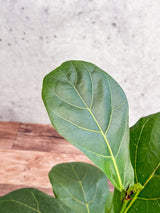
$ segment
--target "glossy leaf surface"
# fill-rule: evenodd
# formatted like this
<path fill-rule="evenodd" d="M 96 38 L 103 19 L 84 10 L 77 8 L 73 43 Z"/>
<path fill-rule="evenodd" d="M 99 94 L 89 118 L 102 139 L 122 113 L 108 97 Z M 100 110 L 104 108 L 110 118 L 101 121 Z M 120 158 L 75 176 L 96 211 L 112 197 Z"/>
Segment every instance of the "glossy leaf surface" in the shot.
<path fill-rule="evenodd" d="M 79 212 L 88 213 L 105 213 L 105 206 L 109 192 L 107 181 L 107 179 L 104 173 L 94 166 L 90 164 L 82 163 L 70 163 L 60 164 L 56 166 L 50 171 L 49 175 L 50 181 L 53 187 L 54 194 L 56 195 L 57 199 L 62 201 L 65 205 L 74 210 L 75 213 L 81 213 Z"/>
<path fill-rule="evenodd" d="M 44 193 L 38 190 L 31 188 L 23 188 L 25 189 L 20 189 L 12 192 L 4 196 L 0 197 L 0 212 L 3 213 L 51 213 L 74 213 L 74 212 L 63 204 L 63 203 L 52 197 L 47 195 Z"/>
<path fill-rule="evenodd" d="M 52 124 L 63 137 L 87 155 L 99 168 L 103 170 L 114 186 L 118 188 L 121 191 L 126 188 L 129 184 L 132 185 L 134 177 L 133 173 L 133 169 L 130 161 L 129 146 L 128 108 L 128 105 L 125 94 L 118 84 L 105 72 L 91 63 L 80 61 L 69 61 L 64 63 L 45 77 L 43 84 L 42 97 Z"/>
<path fill-rule="evenodd" d="M 156 213 L 160 212 L 160 112 L 152 115 L 145 117 L 141 119 L 132 127 L 130 131 L 131 135 L 131 142 L 130 146 L 131 156 L 131 160 L 134 168 L 135 176 L 135 183 L 141 183 L 144 188 L 137 193 L 135 195 L 133 199 L 129 204 L 127 208 L 124 212 L 127 213 L 136 213 L 134 212 L 143 213 Z"/>

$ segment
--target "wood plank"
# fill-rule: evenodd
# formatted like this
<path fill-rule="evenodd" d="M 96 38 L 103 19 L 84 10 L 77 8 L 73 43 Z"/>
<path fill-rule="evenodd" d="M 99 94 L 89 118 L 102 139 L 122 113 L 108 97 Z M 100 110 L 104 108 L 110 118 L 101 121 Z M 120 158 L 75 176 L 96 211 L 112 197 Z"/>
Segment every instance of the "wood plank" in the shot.
<path fill-rule="evenodd" d="M 11 150 L 5 150 L 1 149 L 0 152 L 0 184 L 7 184 L 26 185 L 34 187 L 38 187 L 40 186 L 44 188 L 50 188 L 50 185 L 48 177 L 48 173 L 51 169 L 55 165 L 60 163 L 76 161 L 85 162 L 91 163 L 91 162 L 86 156 L 82 155 L 72 154 L 59 153 L 55 153 L 37 152 L 33 151 Z"/>
<path fill-rule="evenodd" d="M 0 122 L 0 148 L 3 149 L 11 149 L 11 148 L 13 144 L 16 139 L 16 138 L 18 131 L 20 123 L 16 122 Z"/>
<path fill-rule="evenodd" d="M 12 149 L 19 150 L 30 150 L 48 152 L 67 153 L 74 154 L 74 153 L 78 154 L 82 153 L 76 148 L 64 140 L 64 138 L 59 135 L 56 131 L 51 125 L 35 124 L 21 123 L 18 132 L 16 140 L 13 144 Z"/>
<path fill-rule="evenodd" d="M 0 187 L 0 196 L 5 194 L 13 190 L 24 187 L 32 187 L 40 189 L 48 194 L 52 194 L 52 190 L 49 181 L 48 177 L 48 173 L 53 166 L 60 163 L 76 161 L 92 163 L 83 153 L 64 140 L 54 129 L 51 125 L 35 124 L 22 123 L 14 122 L 0 122 Z M 109 187 L 113 192 L 113 187 L 109 182 Z"/>

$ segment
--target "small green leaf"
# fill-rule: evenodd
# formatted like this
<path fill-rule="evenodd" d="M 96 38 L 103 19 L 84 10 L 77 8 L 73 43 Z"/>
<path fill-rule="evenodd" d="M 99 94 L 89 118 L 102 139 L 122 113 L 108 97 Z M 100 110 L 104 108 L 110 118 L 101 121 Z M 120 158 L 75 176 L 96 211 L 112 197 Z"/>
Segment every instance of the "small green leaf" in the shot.
<path fill-rule="evenodd" d="M 137 183 L 135 184 L 130 187 L 129 188 L 127 192 L 128 196 L 131 191 L 134 193 L 134 194 L 141 191 L 144 187 L 145 186 L 143 186 L 139 183 Z"/>
<path fill-rule="evenodd" d="M 107 183 L 107 179 L 104 173 L 94 166 L 90 164 L 83 163 L 79 163 L 75 162 L 76 163 L 68 163 L 56 165 L 50 172 L 49 175 L 50 181 L 53 187 L 54 194 L 56 195 L 57 199 L 62 201 L 65 205 L 74 210 L 75 213 L 81 213 L 79 212 L 88 213 L 105 213 L 105 206 L 107 198 L 109 194 L 108 184 Z"/>
<path fill-rule="evenodd" d="M 31 188 L 26 188 L 22 189 L 16 190 L 4 196 L 0 197 L 0 212 L 3 213 L 74 213 L 72 210 L 67 207 L 60 201 L 50 196 L 49 196 L 42 192 L 38 190 Z"/>
<path fill-rule="evenodd" d="M 130 161 L 129 146 L 128 106 L 126 97 L 120 86 L 105 72 L 91 63 L 80 61 L 69 61 L 64 63 L 59 67 L 47 75 L 44 79 L 42 93 L 42 97 L 52 124 L 63 137 L 87 155 L 107 176 L 115 187 L 121 191 L 129 185 L 133 185 L 134 176 L 133 169 Z"/>
<path fill-rule="evenodd" d="M 135 182 L 140 183 L 143 187 L 136 193 L 134 197 L 129 203 L 127 207 L 123 213 L 136 213 L 134 212 L 143 213 L 156 213 L 160 212 L 160 112 L 152 115 L 142 118 L 130 129 L 131 137 L 130 149 L 131 155 L 131 159 L 135 174 Z"/>

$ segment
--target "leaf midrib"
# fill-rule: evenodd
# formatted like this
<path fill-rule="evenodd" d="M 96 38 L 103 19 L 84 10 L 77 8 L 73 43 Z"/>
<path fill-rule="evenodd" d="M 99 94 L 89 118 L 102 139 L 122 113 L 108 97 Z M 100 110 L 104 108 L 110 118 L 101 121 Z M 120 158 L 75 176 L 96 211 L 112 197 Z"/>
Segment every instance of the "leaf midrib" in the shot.
<path fill-rule="evenodd" d="M 119 184 L 120 190 L 123 190 L 123 187 L 119 172 L 116 162 L 116 160 L 115 159 L 112 151 L 106 136 L 99 124 L 91 110 L 88 106 L 85 101 L 82 97 L 79 92 L 76 88 L 76 87 L 72 85 L 72 84 L 68 79 L 64 72 L 62 71 L 64 70 L 60 70 L 65 76 L 68 82 L 73 88 L 76 92 L 77 94 L 80 98 L 86 107 L 86 108 L 90 113 L 92 117 L 97 125 L 106 143 L 111 156 L 111 158 L 113 162 L 117 176 Z"/>
<path fill-rule="evenodd" d="M 79 182 L 81 189 L 83 193 L 84 198 L 86 203 L 86 205 L 85 205 L 88 213 L 90 213 L 90 212 L 87 200 L 85 192 L 83 187 L 82 182 L 79 177 L 73 166 L 72 165 L 72 169 L 74 173 L 79 180 L 78 182 Z"/>
<path fill-rule="evenodd" d="M 81 205 L 86 207 L 87 211 L 87 213 L 90 213 L 89 206 L 90 203 L 93 202 L 94 198 L 95 199 L 97 191 L 97 186 L 96 188 L 96 192 L 92 199 L 93 200 L 91 200 L 87 202 L 87 201 L 84 189 L 82 183 L 82 181 L 81 180 L 77 182 L 78 185 L 79 183 L 84 197 L 85 202 L 83 202 L 77 198 L 72 195 L 66 187 L 65 185 L 59 182 L 55 179 L 54 178 L 54 182 L 61 186 L 66 191 L 69 196 L 69 197 L 67 197 L 60 200 L 63 202 L 63 200 L 67 199 L 71 197 L 71 198 Z"/>

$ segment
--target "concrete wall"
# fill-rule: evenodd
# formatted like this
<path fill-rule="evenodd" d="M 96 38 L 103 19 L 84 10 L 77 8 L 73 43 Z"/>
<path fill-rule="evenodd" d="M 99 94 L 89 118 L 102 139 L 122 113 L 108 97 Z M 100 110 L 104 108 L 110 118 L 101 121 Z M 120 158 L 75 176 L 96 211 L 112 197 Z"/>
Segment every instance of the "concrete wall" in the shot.
<path fill-rule="evenodd" d="M 19 121 L 25 122 L 46 123 L 50 122 L 41 99 L 41 90 L 42 80 L 45 75 L 66 60 L 74 59 L 78 59 L 92 62 L 106 71 L 118 81 L 126 93 L 129 102 L 130 110 L 130 125 L 142 116 L 160 111 L 160 7 L 160 0 L 123 0 L 119 1 L 115 0 L 15 0 L 0 0 L 0 104 L 0 120 Z"/>

